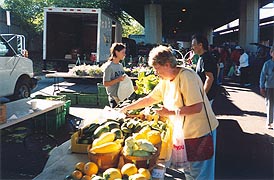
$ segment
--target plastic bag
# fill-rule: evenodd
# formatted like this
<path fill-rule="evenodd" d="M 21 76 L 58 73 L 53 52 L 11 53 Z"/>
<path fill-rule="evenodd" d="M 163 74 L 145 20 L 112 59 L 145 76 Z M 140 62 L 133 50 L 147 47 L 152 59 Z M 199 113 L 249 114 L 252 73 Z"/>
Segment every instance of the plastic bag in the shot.
<path fill-rule="evenodd" d="M 125 74 L 125 79 L 122 81 L 120 81 L 117 93 L 119 100 L 119 101 L 123 101 L 127 98 L 131 96 L 131 95 L 134 91 L 134 87 L 131 79 L 126 75 Z"/>
<path fill-rule="evenodd" d="M 173 134 L 172 138 L 173 142 L 172 151 L 172 166 L 175 168 L 189 168 L 189 163 L 187 159 L 187 155 L 185 143 L 184 138 L 183 126 L 183 122 L 179 114 L 179 110 L 176 111 L 176 115 L 173 125 L 174 123 L 173 130 Z"/>

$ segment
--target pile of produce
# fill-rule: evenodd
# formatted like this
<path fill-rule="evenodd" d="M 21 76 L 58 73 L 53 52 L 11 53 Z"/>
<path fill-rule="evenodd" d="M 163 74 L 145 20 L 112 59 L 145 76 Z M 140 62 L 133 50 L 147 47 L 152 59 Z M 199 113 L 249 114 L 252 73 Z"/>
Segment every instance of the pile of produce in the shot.
<path fill-rule="evenodd" d="M 150 93 L 155 87 L 159 82 L 159 77 L 153 74 L 148 74 L 150 75 L 145 74 L 145 72 L 141 72 L 143 73 L 139 73 L 138 78 L 138 80 L 136 80 L 136 84 L 138 88 L 135 92 L 136 94 L 145 96 L 146 95 Z"/>
<path fill-rule="evenodd" d="M 136 167 L 136 165 L 132 163 L 128 163 L 124 164 L 121 168 L 109 168 L 104 171 L 100 173 L 98 173 L 98 167 L 95 163 L 91 162 L 83 163 L 85 162 L 78 162 L 75 166 L 75 168 L 73 172 L 65 177 L 66 180 L 116 180 L 120 179 L 137 180 L 150 180 L 151 178 L 151 174 L 149 170 L 145 168 L 140 168 Z"/>
<path fill-rule="evenodd" d="M 155 111 L 155 110 L 160 108 L 164 105 L 161 103 L 157 104 L 155 104 L 151 106 L 149 106 L 145 108 L 131 110 L 127 111 L 126 116 L 131 118 L 136 117 L 143 120 L 150 121 L 154 120 L 156 121 L 160 120 L 165 122 L 167 118 L 168 117 L 159 116 Z M 136 100 L 132 100 L 128 99 L 120 103 L 120 104 L 116 107 L 121 108 L 130 104 Z"/>
<path fill-rule="evenodd" d="M 151 137 L 145 133 L 148 131 L 152 131 L 150 133 L 157 131 L 161 134 L 161 138 L 164 138 L 167 129 L 167 125 L 165 122 L 153 120 L 154 121 L 145 121 L 141 119 L 137 118 L 125 118 L 121 119 L 107 119 L 104 123 L 100 124 L 96 123 L 93 123 L 87 126 L 82 129 L 77 143 L 80 144 L 97 144 L 96 141 L 100 141 L 100 143 L 102 139 L 106 139 L 114 141 L 117 140 L 116 142 L 120 142 L 121 138 L 122 140 L 126 139 L 131 136 L 137 135 L 133 133 L 138 133 L 143 135 L 145 137 L 149 137 L 147 138 Z M 99 137 L 105 133 L 108 133 L 106 134 L 100 138 Z M 114 133 L 115 135 L 114 140 L 113 139 Z M 98 138 L 101 140 L 94 140 Z M 124 144 L 122 141 L 122 146 Z M 151 130 L 156 130 L 154 131 Z M 111 132 L 109 133 L 106 132 Z"/>
<path fill-rule="evenodd" d="M 84 64 L 79 66 L 74 66 L 71 71 L 74 74 L 80 76 L 86 76 L 97 77 L 101 77 L 103 76 L 103 72 L 101 68 L 97 65 L 88 65 Z"/>
<path fill-rule="evenodd" d="M 133 77 L 138 77 L 140 73 L 144 73 L 146 75 L 154 74 L 153 69 L 150 67 L 137 66 L 135 67 L 130 68 L 124 67 L 125 74 L 126 73 L 128 76 Z"/>
<path fill-rule="evenodd" d="M 142 167 L 138 165 L 138 162 L 133 161 L 129 162 L 124 160 L 121 165 L 121 158 L 119 158 L 119 162 L 113 166 L 106 167 L 100 167 L 103 160 L 97 161 L 92 161 L 89 154 L 108 156 L 116 152 L 120 157 L 120 152 L 125 156 L 135 157 L 149 160 L 153 157 L 158 158 L 160 153 L 162 138 L 164 139 L 167 131 L 167 125 L 165 122 L 152 120 L 153 121 L 146 121 L 136 118 L 122 118 L 120 119 L 108 119 L 104 122 L 100 124 L 98 123 L 93 123 L 81 129 L 79 135 L 77 143 L 80 144 L 85 144 L 89 145 L 88 152 L 90 162 L 85 163 L 81 162 L 77 163 L 71 173 L 65 179 L 103 179 L 107 180 L 118 179 L 128 179 L 133 180 L 142 179 L 147 180 L 151 179 L 150 170 L 151 167 Z M 91 166 L 93 170 L 89 170 Z"/>

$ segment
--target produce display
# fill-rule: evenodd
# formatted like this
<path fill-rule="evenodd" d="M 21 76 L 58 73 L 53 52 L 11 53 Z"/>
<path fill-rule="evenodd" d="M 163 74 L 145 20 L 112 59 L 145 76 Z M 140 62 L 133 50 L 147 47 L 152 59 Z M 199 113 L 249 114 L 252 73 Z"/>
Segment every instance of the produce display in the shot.
<path fill-rule="evenodd" d="M 100 69 L 99 65 L 90 65 L 82 64 L 84 65 L 74 66 L 71 71 L 71 72 L 76 75 L 81 76 L 86 76 L 97 77 L 101 77 L 103 76 L 103 72 L 101 68 Z"/>
<path fill-rule="evenodd" d="M 109 168 L 104 171 L 100 173 L 98 173 L 98 168 L 96 164 L 92 162 L 88 162 L 86 163 L 82 162 L 78 162 L 75 166 L 75 168 L 70 175 L 68 175 L 64 178 L 67 180 L 116 180 L 120 179 L 137 180 L 150 180 L 151 178 L 151 174 L 149 170 L 145 168 L 137 168 L 135 164 L 131 163 L 127 163 L 125 164 L 120 168 Z"/>
<path fill-rule="evenodd" d="M 83 149 L 87 151 L 89 162 L 96 165 L 93 172 L 89 172 L 85 163 L 79 162 L 78 164 L 71 174 L 67 176 L 67 179 L 99 179 L 110 180 L 114 179 L 137 180 L 148 180 L 152 178 L 150 172 L 156 164 L 160 157 L 164 159 L 167 157 L 170 138 L 170 127 L 163 117 L 159 117 L 155 112 L 155 109 L 160 107 L 163 105 L 159 104 L 153 106 L 135 110 L 128 111 L 126 118 L 112 119 L 107 119 L 102 123 L 92 123 L 81 129 L 72 136 L 72 149 L 78 150 L 83 154 Z M 140 97 L 144 96 L 152 91 L 159 81 L 159 77 L 155 75 L 152 68 L 143 67 L 139 67 L 125 72 L 127 73 L 131 73 L 130 76 L 137 77 L 136 84 L 139 88 L 134 92 Z M 119 109 L 133 102 L 135 100 L 126 100 L 117 105 Z M 77 73 L 84 74 L 77 67 Z M 82 148 L 77 149 L 78 146 Z"/>
<path fill-rule="evenodd" d="M 135 81 L 138 88 L 135 92 L 136 94 L 145 96 L 146 95 L 150 93 L 159 82 L 159 77 L 153 74 L 148 74 L 150 75 L 145 74 L 145 72 L 141 72 L 143 73 L 139 73 L 138 78 L 139 79 Z"/>
<path fill-rule="evenodd" d="M 106 121 L 100 124 L 98 123 L 93 123 L 81 129 L 77 141 L 78 144 L 87 144 L 88 146 L 87 150 L 89 162 L 85 163 L 81 162 L 77 163 L 71 173 L 65 179 L 103 179 L 107 180 L 116 179 L 128 179 L 132 180 L 143 179 L 151 179 L 150 170 L 155 166 L 160 154 L 162 141 L 167 133 L 168 125 L 164 122 L 156 120 L 146 121 L 136 118 L 123 118 L 119 119 L 106 119 Z M 93 166 L 92 170 L 89 169 Z"/>
<path fill-rule="evenodd" d="M 131 77 L 138 77 L 139 73 L 145 73 L 145 75 L 154 74 L 153 69 L 150 67 L 138 66 L 134 66 L 136 67 L 132 67 L 130 68 L 124 67 L 124 70 L 127 75 Z"/>

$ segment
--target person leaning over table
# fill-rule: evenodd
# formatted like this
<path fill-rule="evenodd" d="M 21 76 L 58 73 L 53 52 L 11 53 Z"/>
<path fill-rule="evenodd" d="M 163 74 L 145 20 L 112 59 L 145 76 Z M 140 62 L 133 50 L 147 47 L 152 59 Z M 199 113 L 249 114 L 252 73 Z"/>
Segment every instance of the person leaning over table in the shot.
<path fill-rule="evenodd" d="M 123 65 L 119 62 L 121 61 L 125 58 L 126 54 L 126 47 L 124 44 L 120 43 L 113 43 L 110 49 L 110 56 L 108 60 L 105 64 L 102 65 L 103 73 L 103 84 L 106 88 L 106 89 L 108 96 L 109 103 L 112 108 L 116 106 L 119 101 L 119 99 L 117 93 L 119 85 L 119 82 L 123 81 L 125 78 L 125 73 L 123 67 Z"/>
<path fill-rule="evenodd" d="M 203 101 L 206 107 L 212 130 L 214 147 L 216 147 L 216 129 L 218 125 L 218 122 L 212 110 L 211 106 L 203 88 L 203 84 L 197 73 L 184 67 L 177 67 L 177 62 L 170 48 L 160 45 L 160 46 L 153 48 L 149 54 L 149 66 L 153 67 L 156 73 L 160 77 L 160 81 L 150 94 L 143 98 L 139 99 L 131 104 L 120 109 L 120 112 L 126 113 L 129 110 L 143 108 L 163 101 L 163 107 L 155 112 L 162 116 L 167 116 L 172 121 L 175 117 L 175 111 L 180 110 L 180 115 L 183 121 L 185 115 L 184 130 L 184 135 L 186 139 L 200 137 L 204 136 L 210 133 L 210 130 L 203 103 Z M 190 162 L 190 168 L 183 171 L 185 172 L 186 179 L 214 180 L 215 158 L 215 150 L 212 158 L 208 160 L 195 162 Z"/>

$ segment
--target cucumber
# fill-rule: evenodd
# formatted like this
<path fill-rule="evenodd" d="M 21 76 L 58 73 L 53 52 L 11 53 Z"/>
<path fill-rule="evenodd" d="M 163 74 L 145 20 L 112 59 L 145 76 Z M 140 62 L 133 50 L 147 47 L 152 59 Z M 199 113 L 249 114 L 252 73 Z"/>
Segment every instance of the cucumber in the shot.
<path fill-rule="evenodd" d="M 115 128 L 111 130 L 111 132 L 115 133 L 115 140 L 118 139 L 122 139 L 124 136 L 122 130 L 119 129 L 119 128 Z"/>
<path fill-rule="evenodd" d="M 100 126 L 97 128 L 96 129 L 94 132 L 94 137 L 93 135 L 94 139 L 95 139 L 99 137 L 100 137 L 101 134 L 105 132 L 109 132 L 109 130 L 110 130 L 108 126 Z"/>
<path fill-rule="evenodd" d="M 103 126 L 108 126 L 111 131 L 111 129 L 120 128 L 120 124 L 116 122 L 112 121 L 108 122 Z"/>

